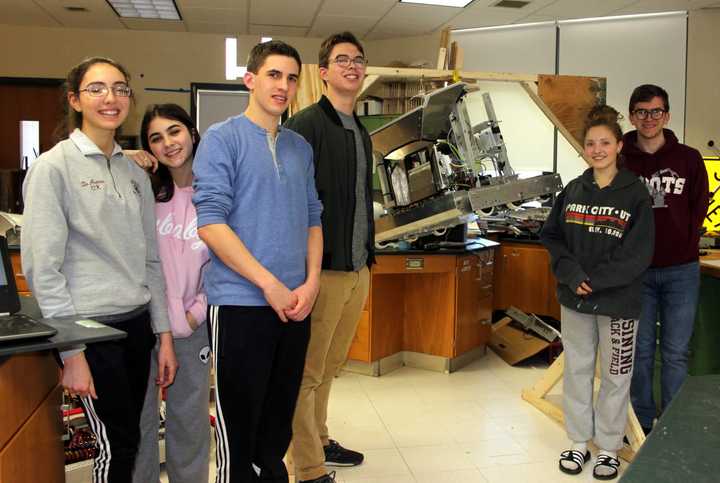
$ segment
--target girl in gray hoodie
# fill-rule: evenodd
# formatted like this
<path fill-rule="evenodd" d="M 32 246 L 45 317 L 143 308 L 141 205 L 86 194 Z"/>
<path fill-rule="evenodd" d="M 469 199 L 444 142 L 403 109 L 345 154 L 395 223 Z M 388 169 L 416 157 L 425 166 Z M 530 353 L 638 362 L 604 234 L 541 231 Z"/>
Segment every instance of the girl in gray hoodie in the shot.
<path fill-rule="evenodd" d="M 71 70 L 66 81 L 66 109 L 69 114 L 66 138 L 33 162 L 22 187 L 25 205 L 21 244 L 22 266 L 44 317 L 92 318 L 127 332 L 126 339 L 90 344 L 61 353 L 63 364 L 62 384 L 72 394 L 80 396 L 90 425 L 97 437 L 99 451 L 93 466 L 93 482 L 130 482 L 139 440 L 139 423 L 148 377 L 151 353 L 157 334 L 160 340 L 158 359 L 160 384 L 166 386 L 172 383 L 177 368 L 167 314 L 164 282 L 156 244 L 154 198 L 149 179 L 141 168 L 125 156 L 115 140 L 116 131 L 127 117 L 132 95 L 127 70 L 109 58 L 88 58 Z"/>
<path fill-rule="evenodd" d="M 541 240 L 550 252 L 553 272 L 558 282 L 557 291 L 561 307 L 561 319 L 565 361 L 563 389 L 564 415 L 568 437 L 572 441 L 570 449 L 562 452 L 558 467 L 563 473 L 578 474 L 590 457 L 586 443 L 592 438 L 600 449 L 593 471 L 595 479 L 607 480 L 617 477 L 619 465 L 616 452 L 623 446 L 634 355 L 634 345 L 640 308 L 642 276 L 652 260 L 654 234 L 653 215 L 648 191 L 638 177 L 620 166 L 618 155 L 622 147 L 622 132 L 618 122 L 618 111 L 608 106 L 600 106 L 591 111 L 586 122 L 584 137 L 584 158 L 590 166 L 581 176 L 570 182 L 558 197 L 541 233 Z M 601 383 L 596 407 L 593 409 L 593 384 L 598 348 L 600 353 Z"/>

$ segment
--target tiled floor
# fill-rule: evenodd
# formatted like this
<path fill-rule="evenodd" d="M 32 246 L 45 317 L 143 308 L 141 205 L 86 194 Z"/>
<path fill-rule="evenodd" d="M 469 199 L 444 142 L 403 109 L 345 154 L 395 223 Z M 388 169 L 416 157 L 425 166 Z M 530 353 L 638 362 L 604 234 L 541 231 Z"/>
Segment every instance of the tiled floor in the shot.
<path fill-rule="evenodd" d="M 487 355 L 456 373 L 444 374 L 405 367 L 379 378 L 343 373 L 334 383 L 330 404 L 328 424 L 333 438 L 350 448 L 361 451 L 365 454 L 365 463 L 358 467 L 337 469 L 337 483 L 528 483 L 585 482 L 593 481 L 590 462 L 580 476 L 566 476 L 557 469 L 557 456 L 567 445 L 564 429 L 519 397 L 521 389 L 529 387 L 540 378 L 546 366 L 542 364 L 511 367 L 489 350 Z"/>

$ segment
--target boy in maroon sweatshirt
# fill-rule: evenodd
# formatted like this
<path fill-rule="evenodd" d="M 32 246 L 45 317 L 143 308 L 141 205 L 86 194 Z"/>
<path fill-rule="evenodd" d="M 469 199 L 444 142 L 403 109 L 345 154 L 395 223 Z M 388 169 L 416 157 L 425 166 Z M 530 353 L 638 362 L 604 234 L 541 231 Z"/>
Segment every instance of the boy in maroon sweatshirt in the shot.
<path fill-rule="evenodd" d="M 636 358 L 631 388 L 631 398 L 634 409 L 645 432 L 650 431 L 657 412 L 653 394 L 653 372 L 656 348 L 657 322 L 660 322 L 661 380 L 661 409 L 666 408 L 679 389 L 687 375 L 689 344 L 693 330 L 699 287 L 698 243 L 709 200 L 708 178 L 702 157 L 697 150 L 680 143 L 673 132 L 665 127 L 670 120 L 668 93 L 656 85 L 641 85 L 633 91 L 629 104 L 629 120 L 637 128 L 624 136 L 622 154 L 625 159 L 626 167 L 643 178 L 650 192 L 655 220 L 655 250 L 651 268 L 646 272 L 643 288 L 643 305 L 636 342 Z"/>

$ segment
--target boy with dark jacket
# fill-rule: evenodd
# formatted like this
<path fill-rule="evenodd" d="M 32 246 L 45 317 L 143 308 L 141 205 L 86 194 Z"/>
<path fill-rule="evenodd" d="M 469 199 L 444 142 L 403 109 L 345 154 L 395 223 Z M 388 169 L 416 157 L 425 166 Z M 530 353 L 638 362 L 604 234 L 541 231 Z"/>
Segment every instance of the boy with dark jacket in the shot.
<path fill-rule="evenodd" d="M 326 423 L 329 395 L 333 379 L 346 359 L 369 288 L 369 267 L 374 259 L 374 228 L 371 191 L 372 181 L 372 147 L 369 135 L 354 113 L 355 99 L 362 86 L 367 63 L 361 43 L 349 31 L 329 36 L 323 43 L 319 55 L 320 76 L 327 86 L 327 94 L 317 103 L 302 110 L 286 122 L 284 126 L 301 134 L 313 147 L 316 187 L 324 208 L 322 219 L 324 245 L 319 295 L 312 313 L 311 332 L 301 387 L 293 422 L 293 455 L 299 482 L 325 483 L 335 481 L 325 466 L 354 466 L 363 462 L 363 454 L 344 448 L 330 437 Z"/>

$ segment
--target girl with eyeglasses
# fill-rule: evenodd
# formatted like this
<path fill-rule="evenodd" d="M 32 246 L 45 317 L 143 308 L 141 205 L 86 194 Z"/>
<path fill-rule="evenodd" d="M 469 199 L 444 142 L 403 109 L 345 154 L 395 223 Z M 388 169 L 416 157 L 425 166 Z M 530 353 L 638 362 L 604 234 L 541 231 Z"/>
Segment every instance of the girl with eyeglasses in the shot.
<path fill-rule="evenodd" d="M 148 380 L 151 352 L 158 337 L 158 382 L 163 388 L 172 384 L 177 367 L 167 313 L 164 282 L 156 242 L 154 198 L 150 182 L 143 170 L 125 156 L 115 140 L 116 133 L 128 115 L 132 94 L 126 69 L 111 59 L 94 57 L 85 60 L 71 70 L 67 76 L 65 106 L 67 118 L 61 129 L 65 138 L 33 163 L 24 181 L 23 190 L 25 205 L 21 247 L 23 269 L 44 317 L 67 317 L 96 320 L 126 332 L 127 338 L 75 347 L 62 351 L 62 384 L 70 394 L 80 396 L 88 421 L 98 440 L 98 453 L 93 466 L 93 482 L 130 482 L 140 438 L 139 422 Z"/>
<path fill-rule="evenodd" d="M 140 134 L 143 150 L 131 154 L 138 164 L 154 157 L 159 163 L 151 176 L 156 203 L 157 233 L 159 252 L 167 287 L 168 312 L 179 368 L 174 384 L 165 390 L 165 450 L 167 475 L 170 483 L 208 483 L 210 435 L 209 414 L 209 339 L 206 327 L 207 299 L 203 286 L 202 273 L 209 259 L 208 247 L 197 235 L 197 215 L 192 200 L 192 162 L 200 137 L 190 117 L 184 109 L 175 104 L 156 104 L 148 107 L 142 121 Z M 158 367 L 153 361 L 141 423 L 141 443 L 133 478 L 134 483 L 158 482 L 160 474 L 158 439 L 159 424 L 158 389 L 154 382 Z"/>

